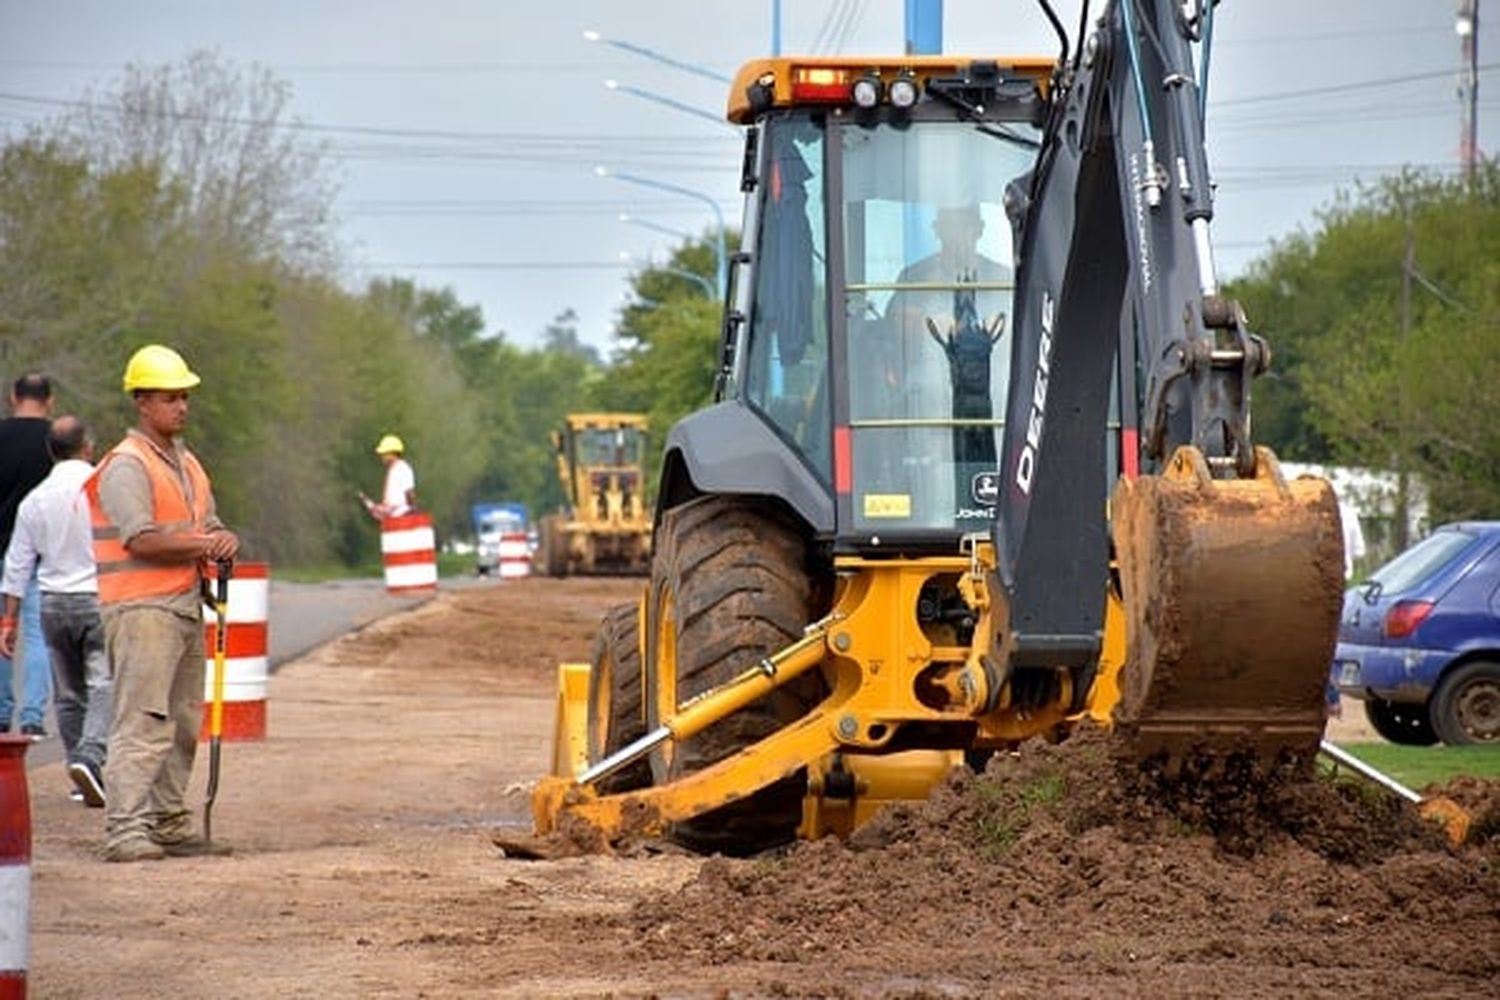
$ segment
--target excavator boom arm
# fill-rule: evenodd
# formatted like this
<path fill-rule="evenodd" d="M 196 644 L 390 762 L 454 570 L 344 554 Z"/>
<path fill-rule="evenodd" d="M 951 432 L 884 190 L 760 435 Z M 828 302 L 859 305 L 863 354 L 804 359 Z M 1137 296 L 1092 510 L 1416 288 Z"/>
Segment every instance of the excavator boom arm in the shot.
<path fill-rule="evenodd" d="M 1180 489 L 1196 499 L 1186 507 L 1152 489 L 1130 493 L 1129 503 L 1147 496 L 1148 512 L 1113 511 L 1116 555 L 1141 562 L 1128 567 L 1136 599 L 1183 612 L 1181 620 L 1215 620 L 1197 612 L 1220 601 L 1277 616 L 1297 614 L 1280 594 L 1316 595 L 1297 650 L 1321 671 L 1331 654 L 1341 582 L 1319 558 L 1304 580 L 1254 560 L 1324 548 L 1339 528 L 1326 484 L 1316 492 L 1279 490 L 1274 455 L 1254 447 L 1249 433 L 1250 379 L 1268 365 L 1265 342 L 1246 330 L 1242 311 L 1219 293 L 1209 240 L 1212 200 L 1193 54 L 1211 7 L 1174 0 L 1109 0 L 1075 56 L 1060 63 L 1036 169 L 1011 185 L 1006 200 L 1016 234 L 1017 266 L 1012 372 L 994 534 L 1000 602 L 995 640 L 1004 672 L 1030 666 L 1084 666 L 1098 657 L 1104 607 L 1079 595 L 1101 593 L 1109 578 L 1108 494 L 1115 471 L 1105 472 L 1111 373 L 1120 372 L 1122 470 L 1167 473 L 1184 446 L 1200 458 L 1182 458 L 1167 494 Z M 1174 632 L 1188 654 L 1170 683 L 1211 682 L 1214 674 L 1192 655 L 1226 636 Z M 1149 659 L 1158 656 L 1150 622 L 1133 620 L 1132 651 Z M 1304 534 L 1276 546 L 1258 544 L 1284 532 L 1275 522 L 1289 504 L 1308 515 L 1286 519 Z M 1126 523 L 1150 538 L 1120 541 Z M 1214 491 L 1219 480 L 1247 484 L 1236 492 Z M 1305 704 L 1308 685 L 1299 679 L 1294 704 Z M 1199 691 L 1199 710 L 1212 705 L 1213 691 Z M 1234 709 L 1254 717 L 1258 706 L 1241 704 Z M 1134 672 L 1150 676 L 1153 664 L 1137 664 Z"/>

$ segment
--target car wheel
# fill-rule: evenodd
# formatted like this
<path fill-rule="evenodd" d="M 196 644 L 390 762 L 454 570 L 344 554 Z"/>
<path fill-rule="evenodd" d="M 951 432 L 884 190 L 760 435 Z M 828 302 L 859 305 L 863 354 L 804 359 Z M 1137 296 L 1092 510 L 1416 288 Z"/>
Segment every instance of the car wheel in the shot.
<path fill-rule="evenodd" d="M 1370 724 L 1381 737 L 1393 743 L 1411 746 L 1430 746 L 1438 743 L 1438 736 L 1430 720 L 1428 706 L 1424 703 L 1418 704 L 1394 702 L 1373 698 L 1364 701 L 1365 715 Z"/>
<path fill-rule="evenodd" d="M 1484 661 L 1471 661 L 1449 671 L 1442 679 L 1432 699 L 1432 725 L 1443 742 L 1450 745 L 1475 744 L 1500 744 L 1500 663 Z"/>

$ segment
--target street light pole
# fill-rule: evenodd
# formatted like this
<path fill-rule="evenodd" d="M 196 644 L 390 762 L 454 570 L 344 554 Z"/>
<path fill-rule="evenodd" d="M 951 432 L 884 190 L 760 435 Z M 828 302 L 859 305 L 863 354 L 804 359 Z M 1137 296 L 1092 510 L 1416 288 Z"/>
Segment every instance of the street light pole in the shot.
<path fill-rule="evenodd" d="M 1459 95 L 1462 102 L 1461 110 L 1460 157 L 1466 180 L 1472 187 L 1478 156 L 1477 131 L 1477 102 L 1478 80 L 1477 41 L 1479 21 L 1479 0 L 1460 0 L 1455 27 L 1461 41 L 1462 63 L 1459 78 Z"/>
<path fill-rule="evenodd" d="M 660 104 L 713 122 L 719 125 L 733 127 L 727 120 L 715 114 L 669 97 L 611 79 L 604 82 L 606 88 Z"/>
<path fill-rule="evenodd" d="M 598 31 L 586 30 L 582 34 L 586 40 L 608 45 L 674 68 L 726 84 L 733 82 L 729 77 L 706 68 L 682 61 L 633 43 L 616 39 L 603 37 Z"/>
<path fill-rule="evenodd" d="M 649 270 L 668 274 L 692 281 L 702 288 L 706 296 L 710 299 L 716 298 L 714 289 L 708 280 L 701 275 L 688 270 L 667 265 L 658 265 L 646 260 L 643 265 Z M 633 261 L 632 255 L 627 251 L 620 251 L 621 260 L 628 263 Z"/>
<path fill-rule="evenodd" d="M 711 209 L 717 222 L 716 239 L 716 283 L 720 297 L 725 293 L 727 276 L 726 229 L 722 212 L 716 201 L 704 193 L 669 183 L 622 172 L 613 171 L 601 165 L 595 167 L 595 174 L 601 177 L 609 177 L 637 185 L 670 192 L 705 202 Z"/>
<path fill-rule="evenodd" d="M 690 244 L 696 238 L 693 234 L 631 215 L 627 213 L 620 213 L 619 220 L 623 223 L 629 223 L 666 235 L 676 237 Z M 702 287 L 711 299 L 715 297 L 712 285 L 706 278 L 694 272 L 672 267 L 652 265 L 653 269 L 676 275 L 693 280 Z"/>
<path fill-rule="evenodd" d="M 628 213 L 620 213 L 619 222 L 633 224 L 662 234 L 676 237 L 688 242 L 692 241 L 695 237 L 690 233 L 634 216 Z"/>

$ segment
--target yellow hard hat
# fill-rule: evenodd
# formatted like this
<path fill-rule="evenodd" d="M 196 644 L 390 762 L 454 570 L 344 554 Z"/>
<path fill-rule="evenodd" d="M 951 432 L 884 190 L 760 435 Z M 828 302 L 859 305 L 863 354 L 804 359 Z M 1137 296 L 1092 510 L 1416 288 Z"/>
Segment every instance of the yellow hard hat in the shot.
<path fill-rule="evenodd" d="M 404 445 L 401 439 L 397 435 L 387 434 L 380 440 L 375 449 L 376 454 L 381 455 L 392 453 L 400 454 L 404 452 Z"/>
<path fill-rule="evenodd" d="M 140 348 L 129 359 L 124 372 L 123 387 L 126 392 L 141 390 L 181 390 L 195 387 L 200 384 L 200 378 L 189 369 L 184 359 L 175 351 L 165 346 L 153 344 Z"/>

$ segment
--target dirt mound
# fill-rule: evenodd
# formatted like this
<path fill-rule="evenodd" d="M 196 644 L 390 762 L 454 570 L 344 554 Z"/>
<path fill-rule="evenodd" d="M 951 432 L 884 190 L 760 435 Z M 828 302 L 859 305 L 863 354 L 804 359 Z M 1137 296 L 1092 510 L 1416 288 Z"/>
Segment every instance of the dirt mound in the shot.
<path fill-rule="evenodd" d="M 1051 962 L 1075 985 L 1143 964 L 1164 970 L 1186 962 L 1289 969 L 1285 978 L 1263 978 L 1248 996 L 1318 991 L 1325 980 L 1297 973 L 1338 961 L 1339 948 L 1373 946 L 1359 932 L 1379 929 L 1379 948 L 1394 971 L 1380 983 L 1382 993 L 1420 970 L 1441 969 L 1461 982 L 1496 980 L 1500 955 L 1476 942 L 1500 940 L 1500 876 L 1479 851 L 1451 851 L 1437 832 L 1390 798 L 1289 764 L 1263 770 L 1232 761 L 1227 779 L 1210 786 L 1191 773 L 1173 776 L 1120 759 L 1107 736 L 1094 731 L 1057 746 L 1038 741 L 992 760 L 982 776 L 958 769 L 923 804 L 890 809 L 843 844 L 830 839 L 749 861 L 713 859 L 673 897 L 638 904 L 628 916 L 642 958 L 687 953 L 711 964 L 749 957 L 774 964 L 837 954 L 839 963 L 851 962 L 877 940 L 890 968 L 956 976 L 970 987 L 1034 962 L 1028 984 Z"/>

